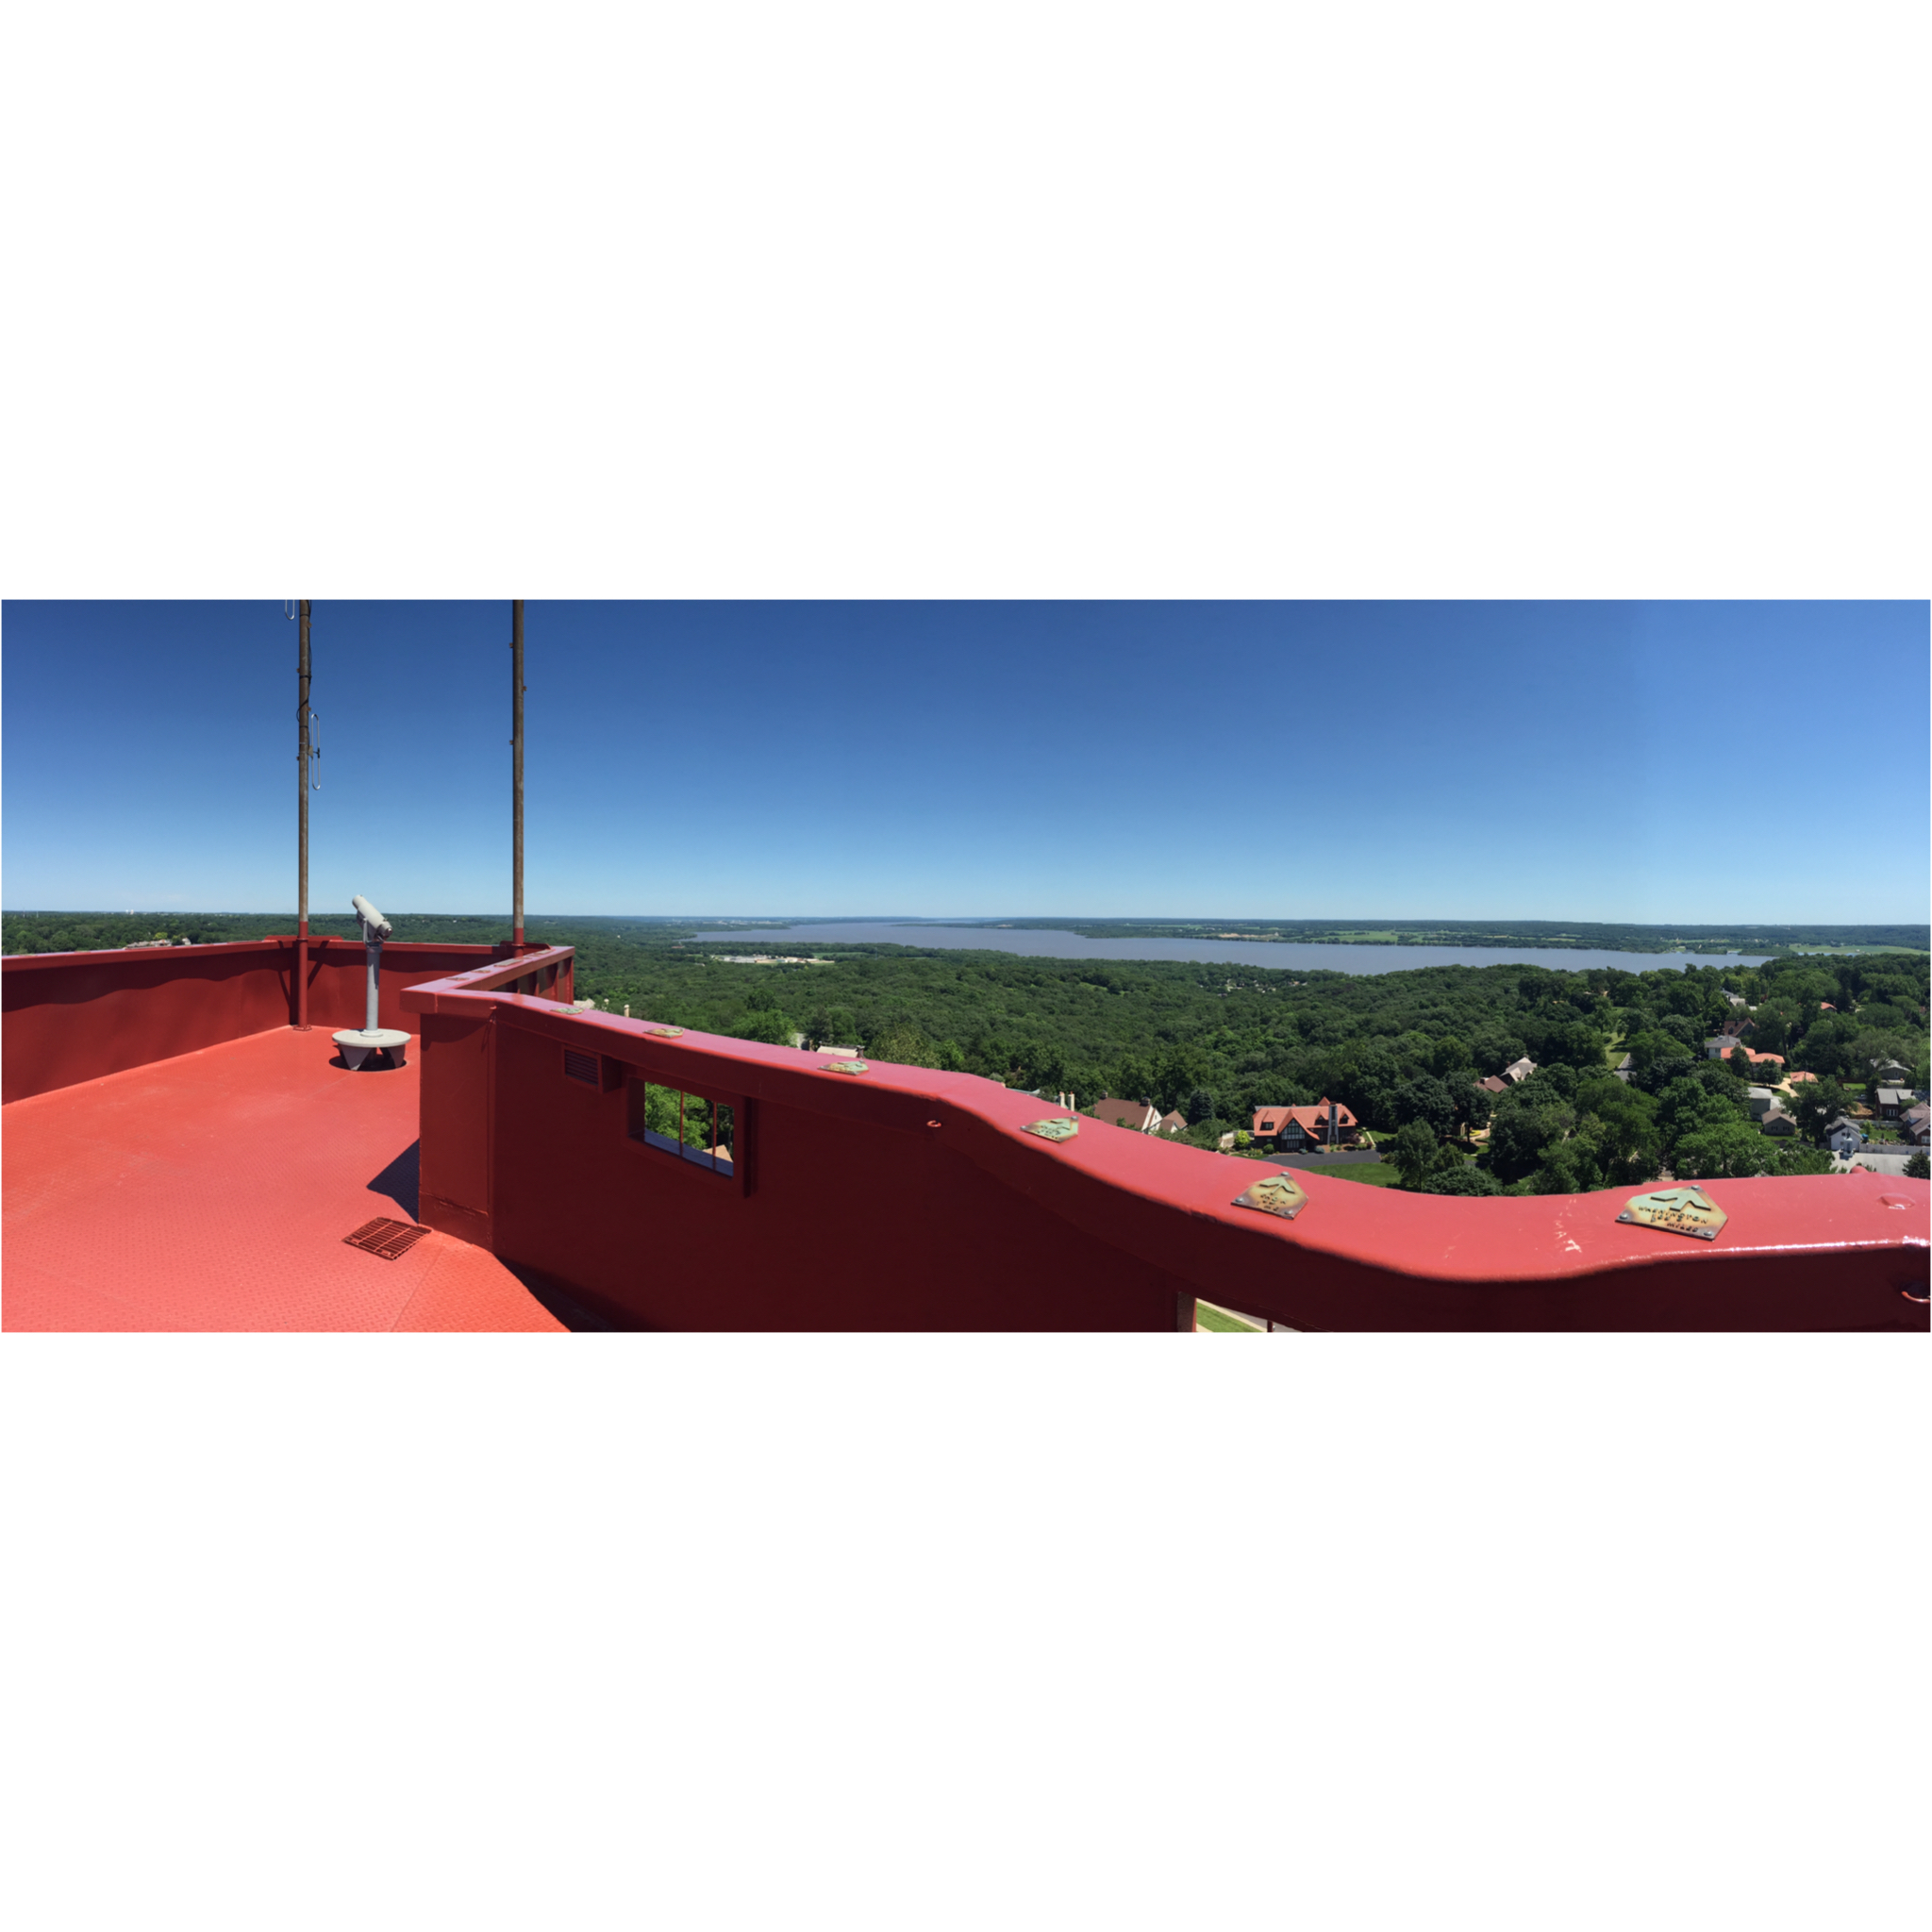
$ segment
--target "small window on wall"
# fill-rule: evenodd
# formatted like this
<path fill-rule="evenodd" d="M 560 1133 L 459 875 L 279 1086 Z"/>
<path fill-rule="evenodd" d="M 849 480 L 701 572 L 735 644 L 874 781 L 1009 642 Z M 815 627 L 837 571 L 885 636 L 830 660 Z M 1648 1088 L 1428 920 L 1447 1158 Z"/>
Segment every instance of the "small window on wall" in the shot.
<path fill-rule="evenodd" d="M 654 1083 L 634 1079 L 628 1083 L 628 1132 L 632 1141 L 716 1173 L 730 1175 L 737 1172 L 737 1111 L 729 1103 L 716 1102 Z"/>

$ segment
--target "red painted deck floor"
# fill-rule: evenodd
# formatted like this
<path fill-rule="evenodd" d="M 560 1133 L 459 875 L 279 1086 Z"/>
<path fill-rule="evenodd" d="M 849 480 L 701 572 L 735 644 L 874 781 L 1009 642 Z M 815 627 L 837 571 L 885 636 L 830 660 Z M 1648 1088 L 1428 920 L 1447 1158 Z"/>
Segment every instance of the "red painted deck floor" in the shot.
<path fill-rule="evenodd" d="M 281 1028 L 8 1105 L 0 1113 L 4 1143 L 4 1327 L 8 1330 L 326 1330 L 563 1331 L 561 1324 L 489 1252 L 433 1231 L 393 1262 L 344 1245 L 343 1238 L 375 1216 L 414 1222 L 419 1072 L 413 1057 L 403 1070 L 354 1074 L 333 1063 L 328 1032 Z"/>

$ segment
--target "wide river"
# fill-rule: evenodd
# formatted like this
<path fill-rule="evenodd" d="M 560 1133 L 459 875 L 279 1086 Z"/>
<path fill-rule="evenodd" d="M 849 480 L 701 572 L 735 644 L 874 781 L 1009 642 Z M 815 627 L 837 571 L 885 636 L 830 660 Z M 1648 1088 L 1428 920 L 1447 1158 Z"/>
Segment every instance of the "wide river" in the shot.
<path fill-rule="evenodd" d="M 696 934 L 697 941 L 738 945 L 767 952 L 823 942 L 873 943 L 997 951 L 1026 956 L 1127 960 L 1187 960 L 1252 965 L 1279 970 L 1324 970 L 1368 974 L 1432 966 L 1528 964 L 1565 972 L 1609 966 L 1634 972 L 1713 965 L 1756 966 L 1767 956 L 1647 953 L 1557 948 L 1486 948 L 1382 944 L 1333 944 L 1207 939 L 1088 938 L 1067 930 L 991 928 L 892 922 L 834 922 L 757 931 L 718 931 Z"/>

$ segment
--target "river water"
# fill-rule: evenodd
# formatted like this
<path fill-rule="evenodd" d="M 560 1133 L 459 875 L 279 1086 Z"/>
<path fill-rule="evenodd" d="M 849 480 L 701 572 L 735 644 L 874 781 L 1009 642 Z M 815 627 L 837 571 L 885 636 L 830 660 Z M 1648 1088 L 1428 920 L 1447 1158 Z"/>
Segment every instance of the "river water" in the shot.
<path fill-rule="evenodd" d="M 1432 966 L 1524 964 L 1567 972 L 1605 966 L 1634 972 L 1711 965 L 1756 966 L 1767 956 L 1647 953 L 1557 948 L 1489 948 L 1385 944 L 1333 944 L 1206 939 L 1089 938 L 1065 930 L 988 928 L 890 922 L 834 922 L 749 932 L 721 931 L 698 933 L 696 941 L 737 944 L 770 953 L 821 942 L 871 943 L 997 951 L 1019 955 L 1068 958 L 1203 961 L 1295 971 L 1324 970 L 1370 974 Z"/>

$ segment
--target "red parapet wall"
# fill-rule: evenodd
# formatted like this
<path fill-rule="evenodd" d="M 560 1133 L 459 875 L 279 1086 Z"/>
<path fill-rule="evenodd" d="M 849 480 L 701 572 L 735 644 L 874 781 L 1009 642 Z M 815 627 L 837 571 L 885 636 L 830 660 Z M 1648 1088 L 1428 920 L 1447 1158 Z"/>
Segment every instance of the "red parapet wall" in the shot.
<path fill-rule="evenodd" d="M 9 1102 L 293 1023 L 296 945 L 293 938 L 271 937 L 257 941 L 209 945 L 4 957 L 0 961 L 0 1064 L 5 1067 L 0 1097 Z M 361 1026 L 365 1016 L 366 956 L 359 941 L 326 934 L 309 939 L 309 1024 L 324 1032 Z M 489 947 L 391 941 L 383 948 L 378 992 L 380 1024 L 408 1027 L 401 996 L 407 987 L 493 958 Z M 558 977 L 568 1000 L 568 963 Z"/>
<path fill-rule="evenodd" d="M 1057 1143 L 1024 1131 L 1055 1108 L 972 1076 L 877 1064 L 858 1075 L 827 1071 L 824 1057 L 690 1032 L 676 1036 L 509 987 L 552 958 L 546 953 L 411 989 L 401 1001 L 422 1037 L 422 1217 L 635 1326 L 725 1329 L 1170 1329 L 1198 1296 L 1302 1329 L 1925 1329 L 1929 1184 L 1858 1174 L 1705 1183 L 1730 1219 L 1713 1242 L 1616 1221 L 1628 1193 L 1468 1199 L 1414 1195 L 1300 1173 L 1308 1204 L 1291 1223 L 1232 1204 L 1269 1167 L 1082 1121 L 1075 1138 Z M 727 1177 L 635 1141 L 627 1134 L 626 1087 L 636 1077 L 731 1105 L 740 1123 L 740 1162 Z"/>

